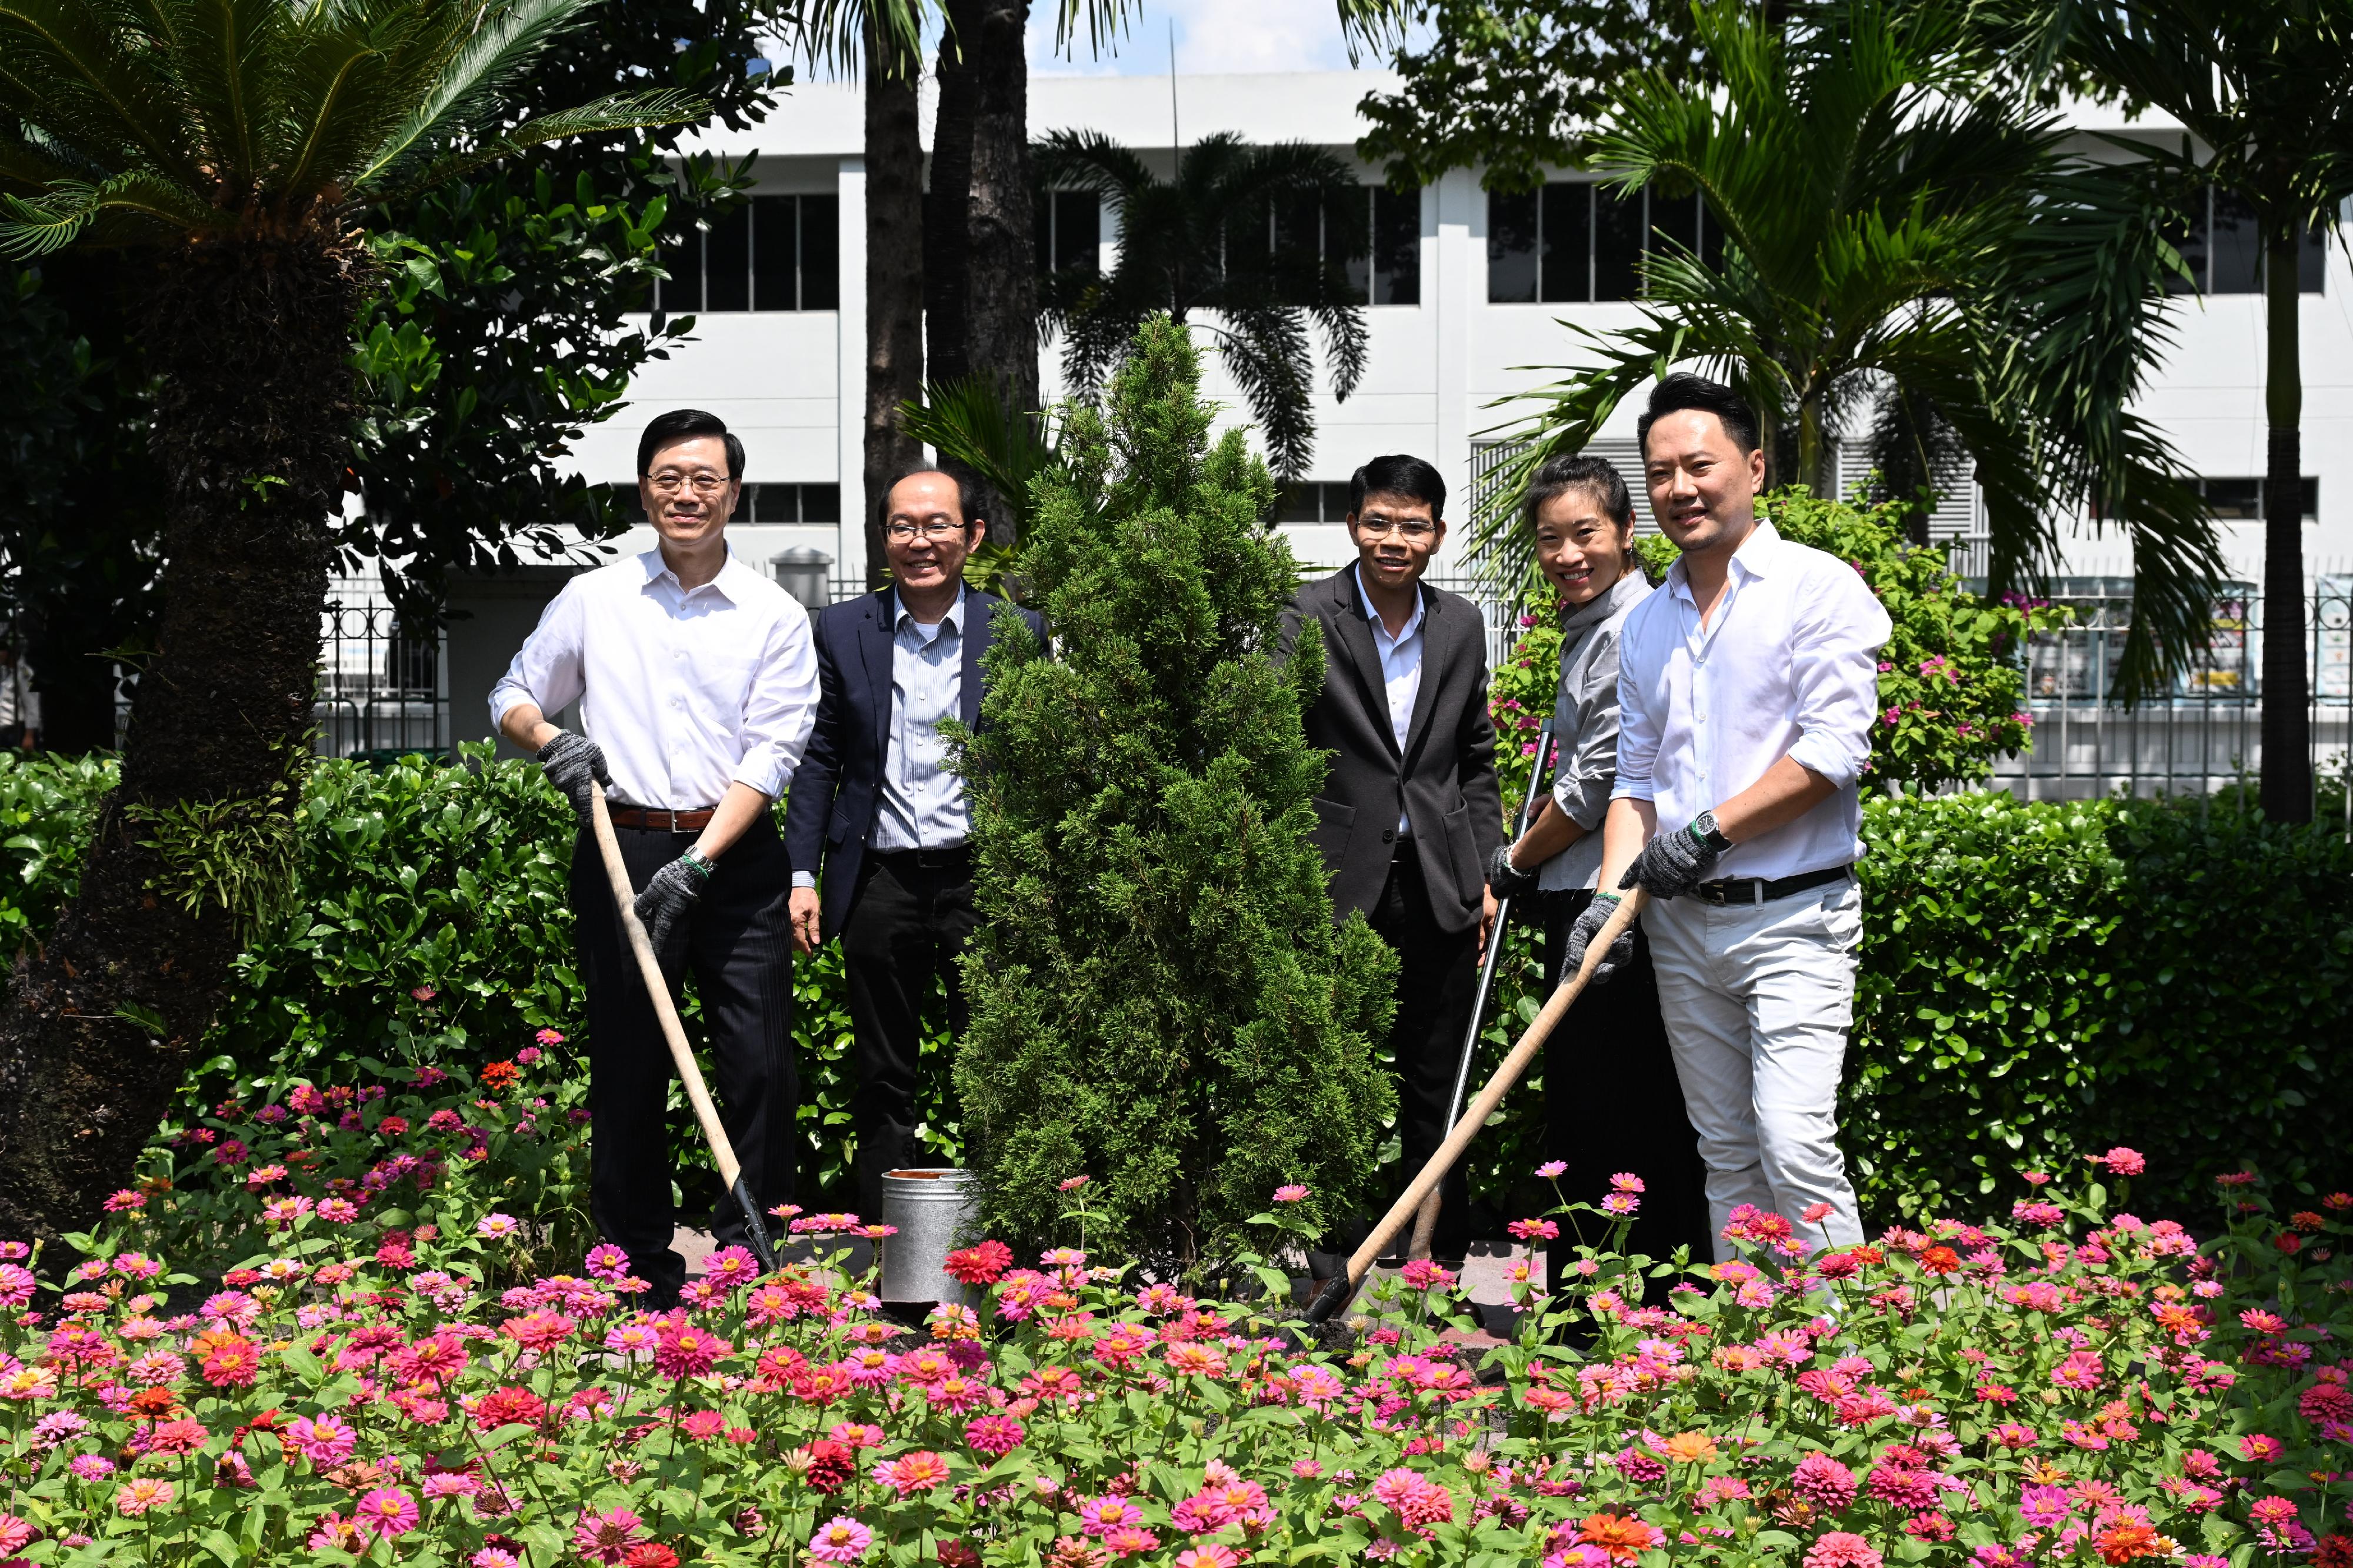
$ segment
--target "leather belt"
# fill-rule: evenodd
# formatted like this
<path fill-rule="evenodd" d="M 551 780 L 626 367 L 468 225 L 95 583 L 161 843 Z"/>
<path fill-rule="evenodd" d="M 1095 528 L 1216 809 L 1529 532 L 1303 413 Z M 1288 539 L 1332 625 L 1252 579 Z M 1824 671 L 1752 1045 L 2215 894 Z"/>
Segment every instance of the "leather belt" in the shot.
<path fill-rule="evenodd" d="M 1702 901 L 1715 905 L 1746 905 L 1759 904 L 1850 879 L 1850 868 L 1841 866 L 1776 879 L 1725 879 L 1697 885 L 1693 894 Z"/>
<path fill-rule="evenodd" d="M 608 806 L 610 817 L 616 827 L 677 833 L 700 832 L 708 826 L 714 814 L 712 807 L 686 810 L 654 809 L 629 805 L 613 805 Z"/>
<path fill-rule="evenodd" d="M 901 866 L 910 865 L 922 868 L 950 868 L 968 866 L 972 858 L 972 847 L 968 841 L 955 846 L 889 850 L 874 849 L 869 852 L 879 859 Z"/>

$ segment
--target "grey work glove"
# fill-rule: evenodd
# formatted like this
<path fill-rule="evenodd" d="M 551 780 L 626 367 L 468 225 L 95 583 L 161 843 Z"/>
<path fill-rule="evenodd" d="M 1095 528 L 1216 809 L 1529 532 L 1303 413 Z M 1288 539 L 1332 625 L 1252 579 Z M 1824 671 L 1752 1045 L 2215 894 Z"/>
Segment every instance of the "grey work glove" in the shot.
<path fill-rule="evenodd" d="M 709 876 L 683 856 L 659 868 L 636 897 L 633 907 L 663 967 L 672 968 L 683 953 L 691 914 L 704 891 Z"/>
<path fill-rule="evenodd" d="M 611 778 L 601 749 L 584 736 L 562 731 L 537 752 L 536 757 L 549 783 L 570 799 L 577 815 L 586 823 L 592 814 L 591 782 L 610 787 Z"/>
<path fill-rule="evenodd" d="M 1573 921 L 1567 939 L 1565 963 L 1560 979 L 1565 981 L 1580 970 L 1590 943 L 1622 901 L 1620 895 L 1605 891 L 1597 893 Z M 1631 963 L 1633 952 L 1633 933 L 1630 926 L 1620 933 L 1594 971 L 1593 981 L 1597 984 L 1609 981 L 1621 968 Z"/>
<path fill-rule="evenodd" d="M 1654 837 L 1628 868 L 1619 885 L 1622 890 L 1640 886 L 1655 898 L 1672 899 L 1690 893 L 1708 878 L 1721 853 L 1708 840 L 1697 824 Z"/>
<path fill-rule="evenodd" d="M 1487 881 L 1490 889 L 1498 899 L 1516 897 L 1535 889 L 1539 880 L 1539 872 L 1523 870 L 1514 866 L 1511 858 L 1513 846 L 1508 843 L 1499 847 L 1492 859 L 1488 869 Z"/>

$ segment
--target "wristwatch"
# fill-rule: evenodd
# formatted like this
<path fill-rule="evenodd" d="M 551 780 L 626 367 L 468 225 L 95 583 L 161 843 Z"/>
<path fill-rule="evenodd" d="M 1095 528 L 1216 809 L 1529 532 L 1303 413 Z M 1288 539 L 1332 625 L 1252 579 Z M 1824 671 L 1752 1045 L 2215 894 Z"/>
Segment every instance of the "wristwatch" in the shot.
<path fill-rule="evenodd" d="M 1713 809 L 1702 813 L 1690 824 L 1690 830 L 1695 838 L 1708 848 L 1720 855 L 1733 847 L 1733 842 L 1721 832 Z"/>

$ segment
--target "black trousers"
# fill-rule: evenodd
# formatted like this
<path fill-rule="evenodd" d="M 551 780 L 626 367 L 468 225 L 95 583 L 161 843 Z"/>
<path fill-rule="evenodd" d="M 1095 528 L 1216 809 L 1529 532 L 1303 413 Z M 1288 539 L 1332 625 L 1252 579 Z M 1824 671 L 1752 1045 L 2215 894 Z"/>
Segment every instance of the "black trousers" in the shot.
<path fill-rule="evenodd" d="M 666 974 L 674 1001 L 692 973 L 715 1072 L 714 1096 L 749 1190 L 764 1209 L 792 1198 L 797 1083 L 794 1050 L 789 859 L 771 816 L 764 813 L 721 860 L 691 921 L 684 959 Z M 670 1247 L 676 1221 L 666 1106 L 674 1068 L 635 958 L 621 935 L 607 877 L 592 836 L 585 828 L 576 840 L 570 880 L 579 954 L 587 994 L 586 1019 L 591 1072 L 591 1216 L 601 1237 L 628 1251 L 633 1271 L 650 1283 L 649 1305 L 674 1303 L 684 1279 L 683 1260 Z M 616 828 L 623 858 L 637 889 L 694 842 L 693 834 Z M 721 1245 L 746 1245 L 746 1228 L 734 1202 L 723 1192 L 710 1219 Z"/>
<path fill-rule="evenodd" d="M 1646 1186 L 1626 1246 L 1663 1262 L 1678 1245 L 1690 1245 L 1694 1258 L 1704 1262 L 1712 1256 L 1703 1164 L 1688 1117 L 1660 1008 L 1650 945 L 1638 921 L 1632 963 L 1605 983 L 1589 984 L 1547 1040 L 1543 1059 L 1547 1121 L 1544 1156 L 1568 1165 L 1556 1184 L 1569 1202 L 1599 1203 L 1617 1172 L 1635 1173 Z M 1589 889 L 1544 895 L 1547 991 L 1560 983 L 1568 929 L 1593 898 Z M 1549 1249 L 1550 1278 L 1575 1258 L 1573 1228 L 1564 1221 L 1561 1239 Z M 1588 1242 L 1599 1244 L 1603 1235 L 1591 1216 L 1577 1216 Z"/>
<path fill-rule="evenodd" d="M 1477 986 L 1478 928 L 1451 933 L 1439 929 L 1418 855 L 1410 843 L 1400 841 L 1379 900 L 1368 917 L 1373 930 L 1398 953 L 1398 1005 L 1388 1039 L 1398 1078 L 1398 1119 L 1403 1157 L 1396 1189 L 1401 1192 L 1437 1150 L 1449 1130 L 1448 1110 Z M 1468 1243 L 1467 1175 L 1460 1163 L 1440 1185 L 1440 1210 L 1431 1243 L 1432 1257 L 1449 1261 L 1462 1258 Z"/>
<path fill-rule="evenodd" d="M 857 1081 L 851 1116 L 857 1141 L 855 1173 L 860 1215 L 872 1221 L 881 1218 L 883 1174 L 915 1161 L 922 1016 L 936 978 L 945 984 L 950 1033 L 961 1039 L 969 1018 L 959 962 L 976 930 L 971 850 L 867 851 L 841 934 Z"/>

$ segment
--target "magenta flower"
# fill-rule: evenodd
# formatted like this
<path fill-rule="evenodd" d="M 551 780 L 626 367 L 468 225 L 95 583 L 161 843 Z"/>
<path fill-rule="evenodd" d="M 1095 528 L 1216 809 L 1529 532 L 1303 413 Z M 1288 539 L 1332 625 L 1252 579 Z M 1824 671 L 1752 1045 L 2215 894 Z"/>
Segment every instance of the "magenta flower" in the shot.
<path fill-rule="evenodd" d="M 856 1562 L 871 1545 L 873 1537 L 871 1530 L 849 1517 L 838 1515 L 815 1531 L 807 1549 L 808 1555 L 822 1562 L 842 1563 Z"/>
<path fill-rule="evenodd" d="M 584 1513 L 572 1534 L 573 1546 L 586 1560 L 607 1564 L 623 1563 L 630 1547 L 645 1538 L 642 1519 L 625 1509 L 617 1507 L 605 1513 Z"/>
<path fill-rule="evenodd" d="M 1302 1201 L 1310 1196 L 1310 1190 L 1305 1184 L 1291 1184 L 1277 1187 L 1272 1195 L 1273 1201 L 1282 1204 L 1291 1204 Z"/>
<path fill-rule="evenodd" d="M 354 1510 L 352 1521 L 363 1531 L 381 1538 L 396 1538 L 413 1531 L 418 1525 L 420 1516 L 417 1503 L 405 1491 L 388 1488 L 378 1488 L 368 1492 L 360 1499 Z"/>

